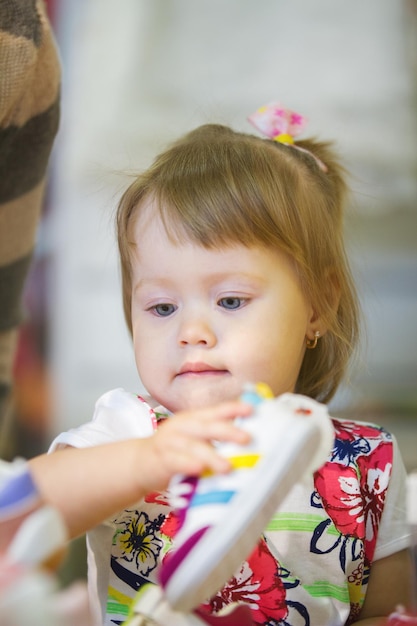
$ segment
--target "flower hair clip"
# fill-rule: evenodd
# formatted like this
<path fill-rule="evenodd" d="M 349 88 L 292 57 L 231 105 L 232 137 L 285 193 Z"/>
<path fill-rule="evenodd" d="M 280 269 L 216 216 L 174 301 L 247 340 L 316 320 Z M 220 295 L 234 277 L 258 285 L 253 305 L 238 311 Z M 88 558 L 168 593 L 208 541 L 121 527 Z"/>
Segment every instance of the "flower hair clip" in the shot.
<path fill-rule="evenodd" d="M 284 107 L 278 102 L 273 102 L 261 107 L 248 117 L 248 121 L 263 134 L 270 139 L 289 146 L 308 154 L 313 157 L 321 170 L 325 172 L 328 171 L 326 165 L 310 151 L 294 144 L 294 137 L 297 137 L 304 129 L 307 124 L 307 118 L 291 110 Z"/>

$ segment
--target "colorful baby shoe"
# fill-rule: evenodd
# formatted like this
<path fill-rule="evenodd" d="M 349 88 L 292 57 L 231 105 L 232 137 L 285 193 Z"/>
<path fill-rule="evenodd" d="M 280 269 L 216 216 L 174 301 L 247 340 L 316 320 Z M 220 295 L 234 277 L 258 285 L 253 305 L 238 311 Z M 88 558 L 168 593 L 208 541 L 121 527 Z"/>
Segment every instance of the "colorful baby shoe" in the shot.
<path fill-rule="evenodd" d="M 0 460 L 0 554 L 6 551 L 9 547 L 20 526 L 32 513 L 40 508 L 41 504 L 40 496 L 31 476 L 27 468 L 26 462 L 20 459 L 10 463 Z"/>
<path fill-rule="evenodd" d="M 255 408 L 253 415 L 238 420 L 239 426 L 251 434 L 251 442 L 243 447 L 232 443 L 218 443 L 218 452 L 229 459 L 233 468 L 230 473 L 219 475 L 207 474 L 197 478 L 179 477 L 171 482 L 172 505 L 178 509 L 179 529 L 172 547 L 160 569 L 159 580 L 168 603 L 172 609 L 186 613 L 194 609 L 217 592 L 232 576 L 242 562 L 250 553 L 276 510 L 294 484 L 323 465 L 333 447 L 334 431 L 326 407 L 307 397 L 288 393 L 274 399 L 265 399 L 259 396 L 258 389 L 252 386 L 243 393 L 242 400 L 253 403 Z"/>
<path fill-rule="evenodd" d="M 26 462 L 22 460 L 17 460 L 12 463 L 0 462 L 0 625 L 5 626 L 59 626 L 93 626 L 93 621 L 89 606 L 87 585 L 75 583 L 63 590 L 59 590 L 58 579 L 49 568 L 60 562 L 63 550 L 68 540 L 67 529 L 61 514 L 54 508 L 44 504 Z"/>
<path fill-rule="evenodd" d="M 26 462 L 19 459 L 11 463 L 0 461 L 0 554 L 4 554 L 10 563 L 27 567 L 35 567 L 43 564 L 57 553 L 61 553 L 63 547 L 68 541 L 67 530 L 62 517 L 58 511 L 42 502 L 41 497 Z"/>

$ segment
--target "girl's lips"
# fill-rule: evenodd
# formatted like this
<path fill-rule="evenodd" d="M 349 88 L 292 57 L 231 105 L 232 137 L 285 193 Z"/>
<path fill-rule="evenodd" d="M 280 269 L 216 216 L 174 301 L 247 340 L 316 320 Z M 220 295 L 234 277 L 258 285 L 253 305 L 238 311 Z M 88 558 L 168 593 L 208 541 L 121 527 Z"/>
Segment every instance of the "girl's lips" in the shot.
<path fill-rule="evenodd" d="M 218 369 L 207 364 L 203 363 L 186 363 L 180 370 L 177 376 L 190 375 L 217 375 L 227 373 L 227 370 L 223 369 Z"/>

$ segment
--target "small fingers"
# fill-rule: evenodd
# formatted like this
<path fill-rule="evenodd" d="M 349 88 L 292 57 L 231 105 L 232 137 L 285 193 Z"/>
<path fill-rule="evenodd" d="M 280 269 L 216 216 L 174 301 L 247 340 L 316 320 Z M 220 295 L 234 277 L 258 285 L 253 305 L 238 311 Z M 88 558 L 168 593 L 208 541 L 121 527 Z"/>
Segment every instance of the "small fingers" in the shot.
<path fill-rule="evenodd" d="M 230 471 L 231 467 L 230 461 L 217 453 L 214 447 L 209 444 L 203 444 L 199 443 L 189 446 L 187 450 L 179 451 L 178 449 L 175 453 L 175 463 L 177 467 L 177 473 L 188 475 L 197 476 L 208 470 L 213 472 L 222 474 Z"/>
<path fill-rule="evenodd" d="M 220 455 L 211 442 L 216 441 L 227 441 L 242 445 L 249 443 L 250 435 L 232 421 L 237 417 L 244 417 L 252 413 L 253 406 L 237 401 L 194 411 L 179 412 L 161 424 L 153 441 L 156 454 L 168 475 L 176 473 L 192 475 L 198 475 L 207 470 L 217 473 L 225 473 L 231 470 L 230 462 Z"/>
<path fill-rule="evenodd" d="M 249 416 L 252 412 L 254 408 L 250 405 L 239 401 L 235 401 L 196 411 L 191 411 L 181 412 L 175 415 L 173 419 L 168 421 L 173 430 L 177 430 L 179 433 L 208 441 L 212 440 L 225 441 L 229 441 L 241 444 L 245 444 L 249 442 L 250 438 L 249 434 L 233 422 L 234 418 Z"/>
<path fill-rule="evenodd" d="M 249 443 L 250 439 L 250 434 L 238 426 L 231 423 L 220 422 L 220 423 L 208 423 L 204 429 L 204 437 L 209 440 L 226 441 L 232 442 L 243 445 Z"/>

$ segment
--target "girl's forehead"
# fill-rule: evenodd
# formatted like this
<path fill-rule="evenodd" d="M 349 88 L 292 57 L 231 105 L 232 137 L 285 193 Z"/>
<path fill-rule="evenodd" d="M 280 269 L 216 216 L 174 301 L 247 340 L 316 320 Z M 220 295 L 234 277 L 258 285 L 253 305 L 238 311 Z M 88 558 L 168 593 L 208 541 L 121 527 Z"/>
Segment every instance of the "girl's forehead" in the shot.
<path fill-rule="evenodd" d="M 144 198 L 134 210 L 131 217 L 130 228 L 130 232 L 135 242 L 142 241 L 144 237 L 167 236 L 167 229 L 158 204 L 151 198 Z"/>
<path fill-rule="evenodd" d="M 140 264 L 147 263 L 161 267 L 165 258 L 170 264 L 170 259 L 175 258 L 193 259 L 198 264 L 204 265 L 220 261 L 224 269 L 230 264 L 234 266 L 244 265 L 250 267 L 254 260 L 266 259 L 271 260 L 293 264 L 291 257 L 278 246 L 272 246 L 256 241 L 247 244 L 237 239 L 224 240 L 220 238 L 216 245 L 207 245 L 197 238 L 193 238 L 185 228 L 178 231 L 172 222 L 173 231 L 170 230 L 170 224 L 165 222 L 158 208 L 149 203 L 143 212 L 141 210 L 135 223 L 133 232 L 134 256 L 135 262 Z"/>
<path fill-rule="evenodd" d="M 189 232 L 188 226 L 184 219 L 183 223 L 180 217 L 168 208 L 169 207 L 151 197 L 144 198 L 133 212 L 131 226 L 131 232 L 136 243 L 146 238 L 168 239 L 172 244 L 179 245 L 189 242 L 193 242 Z"/>
<path fill-rule="evenodd" d="M 136 208 L 133 214 L 133 218 L 134 230 L 137 235 L 150 229 L 163 228 L 163 223 L 160 211 L 157 204 L 153 201 L 149 200 L 145 200 Z"/>

